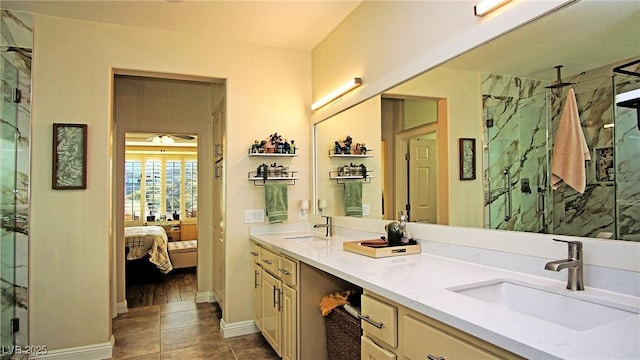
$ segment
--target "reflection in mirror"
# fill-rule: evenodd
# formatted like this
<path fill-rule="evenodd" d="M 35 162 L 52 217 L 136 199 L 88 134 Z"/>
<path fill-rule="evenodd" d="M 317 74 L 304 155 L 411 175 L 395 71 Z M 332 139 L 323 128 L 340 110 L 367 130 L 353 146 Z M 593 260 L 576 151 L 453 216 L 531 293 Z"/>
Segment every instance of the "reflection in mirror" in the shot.
<path fill-rule="evenodd" d="M 616 106 L 615 95 L 640 88 L 640 34 L 637 27 L 640 10 L 636 2 L 582 2 L 574 3 L 504 35 L 382 93 L 378 118 L 374 113 L 361 126 L 372 131 L 380 118 L 382 146 L 375 158 L 383 170 L 381 192 L 385 200 L 380 215 L 390 219 L 396 218 L 411 194 L 429 194 L 424 185 L 432 182 L 418 179 L 419 186 L 410 185 L 403 191 L 401 185 L 410 183 L 405 171 L 397 168 L 399 154 L 414 135 L 410 130 L 434 125 L 402 127 L 397 120 L 388 122 L 395 101 L 420 98 L 436 99 L 439 106 L 437 126 L 435 140 L 437 148 L 437 223 L 453 225 L 640 241 L 640 163 L 634 160 L 640 147 L 637 107 Z M 574 90 L 582 129 L 592 159 L 585 165 L 586 189 L 582 194 L 566 185 L 552 190 L 550 181 L 553 164 L 551 160 L 561 115 L 570 88 Z M 483 176 L 471 181 L 458 181 L 458 138 L 477 138 L 477 169 L 483 169 Z M 320 123 L 316 127 L 338 127 L 333 117 Z M 423 216 L 413 213 L 410 220 L 423 221 Z M 390 149 L 391 137 L 396 143 Z M 318 167 L 318 178 L 324 176 Z M 457 207 L 449 209 L 449 201 Z M 358 105 L 348 111 L 357 111 Z"/>
<path fill-rule="evenodd" d="M 382 111 L 381 115 L 382 129 L 382 140 L 385 145 L 384 152 L 380 155 L 383 159 L 383 169 L 386 181 L 383 185 L 383 219 L 400 219 L 399 212 L 404 212 L 408 221 L 431 223 L 438 223 L 437 210 L 437 145 L 438 101 L 430 98 L 404 97 L 384 94 L 382 100 Z"/>
<path fill-rule="evenodd" d="M 380 140 L 380 95 L 351 108 L 346 110 L 332 117 L 330 121 L 324 121 L 315 125 L 316 181 L 316 198 L 325 200 L 327 205 L 322 215 L 380 218 L 382 213 L 381 186 L 384 181 L 384 174 L 381 170 L 381 158 L 373 154 L 380 154 L 382 144 Z M 348 136 L 352 137 L 351 150 L 345 151 L 343 142 Z M 365 154 L 356 150 L 357 144 L 364 144 L 366 148 Z M 354 208 L 362 208 L 360 215 Z M 362 168 L 366 170 L 366 178 L 362 172 Z M 340 150 L 336 151 L 336 143 L 338 143 Z"/>

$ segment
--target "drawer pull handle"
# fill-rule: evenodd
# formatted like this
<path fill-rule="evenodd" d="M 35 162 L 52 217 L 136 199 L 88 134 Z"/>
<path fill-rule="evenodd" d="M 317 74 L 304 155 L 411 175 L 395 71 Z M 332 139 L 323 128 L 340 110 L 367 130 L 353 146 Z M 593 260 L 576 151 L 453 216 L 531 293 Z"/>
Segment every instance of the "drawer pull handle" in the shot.
<path fill-rule="evenodd" d="M 252 252 L 254 251 L 250 252 L 250 254 L 254 256 L 258 256 L 258 253 L 256 252 Z"/>
<path fill-rule="evenodd" d="M 290 275 L 290 272 L 285 269 L 281 268 L 278 270 L 285 275 L 288 275 L 286 276 Z"/>
<path fill-rule="evenodd" d="M 261 260 L 268 265 L 271 265 L 272 263 L 273 262 L 267 259 L 263 259 L 265 260 Z"/>
<path fill-rule="evenodd" d="M 368 315 L 358 315 L 359 318 L 376 327 L 380 330 L 383 326 L 385 324 L 381 322 L 377 322 L 371 319 L 370 318 Z"/>
<path fill-rule="evenodd" d="M 259 271 L 256 270 L 254 276 L 254 288 L 258 288 L 259 287 L 259 283 L 258 278 L 259 280 L 259 273 L 260 275 Z"/>
<path fill-rule="evenodd" d="M 278 304 L 278 301 L 276 297 L 277 297 L 277 289 L 275 285 L 273 287 L 273 305 L 274 309 Z"/>
<path fill-rule="evenodd" d="M 446 360 L 445 357 L 439 356 L 435 356 L 431 354 L 428 354 L 427 356 L 427 360 Z"/>

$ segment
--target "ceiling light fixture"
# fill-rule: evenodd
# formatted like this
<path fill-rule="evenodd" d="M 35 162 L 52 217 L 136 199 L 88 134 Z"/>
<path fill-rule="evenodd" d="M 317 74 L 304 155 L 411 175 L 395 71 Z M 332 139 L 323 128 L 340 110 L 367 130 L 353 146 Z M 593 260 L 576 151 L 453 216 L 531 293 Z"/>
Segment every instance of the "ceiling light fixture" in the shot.
<path fill-rule="evenodd" d="M 362 79 L 358 77 L 352 79 L 348 82 L 340 87 L 336 89 L 324 97 L 317 101 L 311 105 L 311 110 L 315 110 L 323 106 L 340 97 L 359 86 L 362 84 Z"/>
<path fill-rule="evenodd" d="M 477 16 L 483 16 L 492 11 L 505 4 L 511 0 L 484 0 L 474 6 L 474 14 Z"/>
<path fill-rule="evenodd" d="M 171 137 L 167 135 L 158 135 L 153 138 L 152 141 L 155 144 L 174 144 L 175 142 L 175 140 Z"/>

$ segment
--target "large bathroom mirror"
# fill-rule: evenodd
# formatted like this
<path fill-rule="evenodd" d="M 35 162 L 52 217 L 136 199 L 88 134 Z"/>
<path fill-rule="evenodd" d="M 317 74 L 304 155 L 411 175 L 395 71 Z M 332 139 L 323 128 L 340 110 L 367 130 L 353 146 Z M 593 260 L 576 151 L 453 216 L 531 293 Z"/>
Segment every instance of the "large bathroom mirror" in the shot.
<path fill-rule="evenodd" d="M 331 178 L 331 173 L 348 164 L 363 164 L 372 171 L 370 181 L 361 178 L 363 217 L 397 219 L 400 211 L 409 216 L 409 221 L 640 241 L 640 163 L 632 159 L 640 153 L 640 133 L 637 107 L 619 105 L 616 96 L 640 88 L 640 6 L 632 1 L 600 2 L 580 1 L 512 31 L 315 125 L 315 197 L 326 202 L 325 214 L 344 216 L 350 194 L 345 194 L 346 186 Z M 574 91 L 583 131 L 592 159 L 586 162 L 587 188 L 581 193 L 565 185 L 553 190 L 550 183 L 551 160 L 561 114 L 570 89 Z M 348 134 L 354 143 L 366 143 L 369 158 L 330 157 L 334 142 L 344 139 Z M 411 162 L 425 154 L 424 166 Z"/>

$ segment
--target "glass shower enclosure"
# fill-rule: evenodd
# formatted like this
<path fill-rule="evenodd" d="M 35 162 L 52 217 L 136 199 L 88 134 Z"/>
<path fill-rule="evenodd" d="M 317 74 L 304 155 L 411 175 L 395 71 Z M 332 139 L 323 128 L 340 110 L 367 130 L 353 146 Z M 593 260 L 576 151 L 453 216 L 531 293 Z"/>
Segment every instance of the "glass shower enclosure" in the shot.
<path fill-rule="evenodd" d="M 0 10 L 0 138 L 0 306 L 0 359 L 24 359 L 28 356 L 21 350 L 28 344 L 28 258 L 30 151 L 30 122 L 31 57 L 33 42 L 33 16 L 28 13 Z"/>
<path fill-rule="evenodd" d="M 640 123 L 636 99 L 635 106 L 620 106 L 615 99 L 617 95 L 640 88 L 640 60 L 630 62 L 622 61 L 623 66 L 631 64 L 626 75 L 612 71 L 616 64 L 575 75 L 566 86 L 548 88 L 549 84 L 541 81 L 484 73 L 482 80 L 484 119 L 485 228 L 640 241 L 640 163 L 636 159 L 640 151 Z M 586 163 L 586 190 L 582 194 L 565 185 L 553 191 L 550 185 L 551 158 L 556 134 L 569 86 L 574 88 L 583 131 L 592 159 Z"/>

